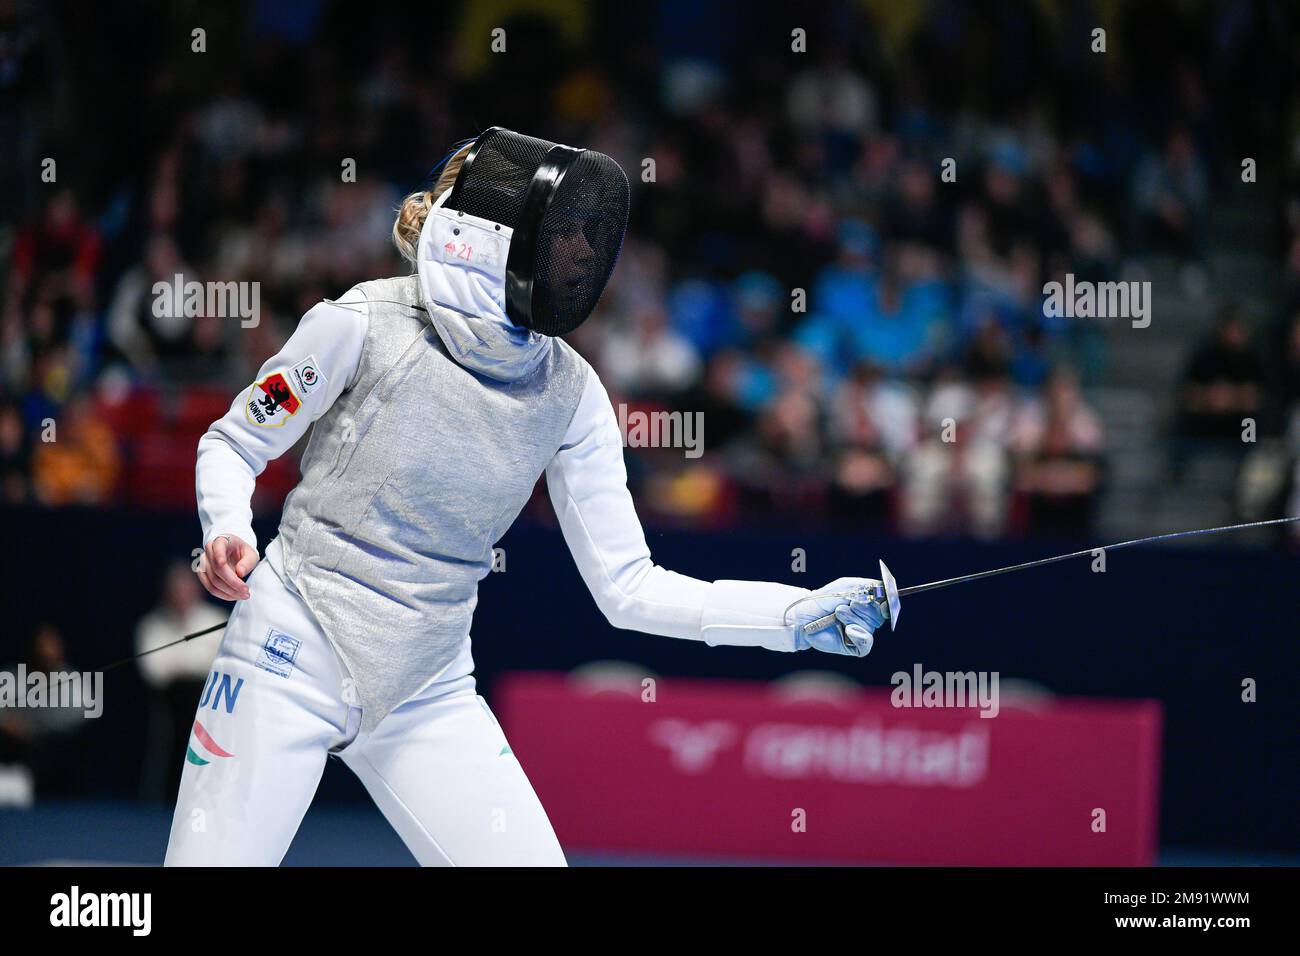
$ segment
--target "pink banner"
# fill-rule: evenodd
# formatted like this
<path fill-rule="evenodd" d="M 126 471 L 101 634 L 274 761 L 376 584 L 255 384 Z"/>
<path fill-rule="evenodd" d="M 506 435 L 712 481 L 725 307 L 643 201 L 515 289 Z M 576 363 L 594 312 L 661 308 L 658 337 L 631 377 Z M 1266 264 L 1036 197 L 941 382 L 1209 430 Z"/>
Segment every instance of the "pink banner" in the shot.
<path fill-rule="evenodd" d="M 995 717 L 985 718 L 976 709 L 893 707 L 888 690 L 870 690 L 837 704 L 784 701 L 766 684 L 659 678 L 651 702 L 637 694 L 591 691 L 562 674 L 512 674 L 499 681 L 492 703 L 563 844 L 569 848 L 836 862 L 973 865 L 1150 865 L 1156 845 L 1161 709 L 1156 701 L 1051 699 L 1024 711 L 1004 703 Z"/>

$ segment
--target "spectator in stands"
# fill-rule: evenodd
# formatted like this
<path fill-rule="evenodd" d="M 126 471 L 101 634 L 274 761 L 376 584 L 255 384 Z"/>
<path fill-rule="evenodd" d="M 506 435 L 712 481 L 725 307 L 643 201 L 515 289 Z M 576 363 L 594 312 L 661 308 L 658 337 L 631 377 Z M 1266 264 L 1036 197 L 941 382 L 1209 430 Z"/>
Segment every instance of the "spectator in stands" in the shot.
<path fill-rule="evenodd" d="M 886 378 L 880 367 L 861 362 L 837 390 L 831 402 L 830 446 L 834 451 L 831 503 L 832 513 L 838 518 L 879 525 L 891 517 L 893 492 L 897 482 L 897 469 L 917 440 L 917 410 L 914 396 L 905 384 Z"/>
<path fill-rule="evenodd" d="M 1257 422 L 1264 405 L 1264 370 L 1262 361 L 1253 348 L 1245 316 L 1238 308 L 1229 306 L 1221 311 L 1213 331 L 1194 351 L 1183 376 L 1179 392 L 1179 404 L 1183 436 L 1194 440 L 1218 442 L 1225 447 L 1235 444 L 1240 450 L 1242 443 L 1243 419 L 1252 418 Z"/>
<path fill-rule="evenodd" d="M 918 439 L 917 401 L 913 388 L 904 381 L 886 376 L 880 367 L 869 362 L 862 362 L 857 365 L 850 376 L 838 387 L 832 398 L 830 432 L 833 441 L 850 445 L 877 444 L 882 453 L 896 463 L 914 447 Z"/>
<path fill-rule="evenodd" d="M 150 722 L 141 796 L 164 801 L 174 800 L 184 762 L 184 750 L 204 683 L 220 644 L 221 632 L 210 634 L 164 650 L 159 650 L 189 634 L 221 623 L 227 615 L 205 600 L 195 574 L 188 564 L 179 561 L 169 565 L 163 577 L 161 603 L 139 621 L 136 630 L 135 653 L 148 655 L 138 658 L 141 675 L 150 691 Z"/>
<path fill-rule="evenodd" d="M 0 400 L 0 501 L 9 504 L 23 504 L 30 498 L 30 482 L 29 478 L 31 450 L 29 437 L 19 407 L 10 400 Z"/>
<path fill-rule="evenodd" d="M 18 709 L 0 708 L 0 763 L 18 763 L 29 768 L 35 780 L 35 788 L 39 796 L 72 796 L 80 789 L 82 758 L 82 742 L 87 723 L 84 709 L 74 706 L 42 706 Z M 28 674 L 41 673 L 49 680 L 50 675 L 71 672 L 62 636 L 52 624 L 44 623 L 36 629 L 29 644 L 24 663 Z M 17 664 L 0 669 L 11 674 L 17 674 Z"/>
<path fill-rule="evenodd" d="M 719 282 L 693 277 L 680 282 L 672 289 L 667 302 L 673 331 L 687 342 L 691 348 L 706 358 L 736 341 L 737 329 L 732 303 L 726 288 Z"/>
<path fill-rule="evenodd" d="M 1015 490 L 1025 497 L 1029 526 L 1040 532 L 1080 536 L 1089 529 L 1103 478 L 1103 431 L 1100 419 L 1085 403 L 1079 390 L 1077 375 L 1069 368 L 1057 367 L 1038 396 L 1025 403 L 1018 412 L 1009 440 L 1016 461 Z"/>
<path fill-rule="evenodd" d="M 69 398 L 81 377 L 81 355 L 74 349 L 73 334 L 77 313 L 71 300 L 65 296 L 49 297 L 42 296 L 32 303 L 27 312 L 23 337 L 14 344 L 26 366 L 12 378 L 12 387 L 21 397 L 22 410 L 28 429 L 34 429 L 56 415 Z"/>
<path fill-rule="evenodd" d="M 1286 327 L 1274 370 L 1277 386 L 1272 397 L 1274 425 L 1269 435 L 1250 446 L 1237 479 L 1236 505 L 1243 520 L 1259 520 L 1279 515 L 1300 513 L 1292 509 L 1300 507 L 1300 311 Z M 1293 526 L 1283 532 L 1296 540 L 1300 538 Z"/>
<path fill-rule="evenodd" d="M 11 276 L 15 285 L 14 292 L 20 299 L 47 281 L 56 283 L 84 302 L 93 300 L 93 285 L 101 254 L 101 242 L 98 230 L 84 215 L 71 189 L 59 186 L 52 194 L 38 220 L 18 230 L 14 240 Z"/>
<path fill-rule="evenodd" d="M 96 415 L 88 398 L 79 395 L 69 402 L 52 424 L 48 441 L 44 433 L 33 457 L 33 483 L 37 499 L 48 507 L 73 504 L 102 505 L 110 503 L 114 494 L 121 464 L 115 436 L 111 428 Z"/>
<path fill-rule="evenodd" d="M 1300 437 L 1300 310 L 1296 310 L 1288 324 L 1278 367 L 1277 411 L 1282 430 Z"/>
<path fill-rule="evenodd" d="M 182 257 L 174 239 L 169 234 L 157 233 L 149 238 L 142 261 L 129 269 L 119 279 L 108 306 L 107 331 L 111 343 L 140 375 L 155 376 L 160 361 L 187 355 L 195 349 L 194 334 L 195 318 L 182 309 L 175 308 L 170 291 L 179 276 L 182 284 L 200 278 Z M 152 288 L 158 281 L 167 285 L 165 308 L 154 308 L 157 298 Z"/>
<path fill-rule="evenodd" d="M 937 354 L 944 335 L 945 314 L 943 297 L 937 283 L 911 275 L 906 266 L 917 259 L 905 257 L 903 250 L 896 247 L 887 252 L 884 266 L 876 276 L 865 270 L 854 272 L 841 269 L 823 276 L 813 304 L 818 310 L 797 333 L 798 340 L 834 368 L 860 361 L 871 362 L 896 375 L 915 375 L 928 371 Z"/>
<path fill-rule="evenodd" d="M 731 285 L 731 293 L 737 326 L 736 333 L 737 344 L 751 349 L 767 342 L 781 331 L 781 319 L 783 312 L 788 313 L 788 292 L 775 277 L 757 270 L 751 270 L 740 275 Z"/>
<path fill-rule="evenodd" d="M 875 93 L 862 74 L 833 42 L 815 68 L 802 71 L 791 80 L 786 100 L 788 120 L 792 126 L 808 134 L 819 138 L 833 168 L 842 169 L 847 167 L 861 139 L 874 130 L 878 111 Z"/>
<path fill-rule="evenodd" d="M 951 204 L 941 200 L 937 193 L 938 181 L 932 169 L 919 159 L 910 159 L 904 163 L 899 172 L 897 190 L 887 201 L 888 234 L 896 240 L 913 242 L 938 251 L 951 252 L 953 239 L 953 217 Z"/>
<path fill-rule="evenodd" d="M 1033 237 L 1040 215 L 1034 204 L 1027 181 L 1028 157 L 1023 147 L 1011 137 L 1000 137 L 990 144 L 988 161 L 984 170 L 982 208 L 987 218 L 989 238 L 994 254 L 1000 257 L 1008 256 L 1015 245 Z"/>
<path fill-rule="evenodd" d="M 775 395 L 776 379 L 767 365 L 750 357 L 738 350 L 728 350 L 716 356 L 707 366 L 703 377 L 692 390 L 681 398 L 681 408 L 701 413 L 706 424 L 708 448 L 724 450 L 749 428 L 756 414 Z"/>
<path fill-rule="evenodd" d="M 1101 282 L 1111 281 L 1119 272 L 1120 266 L 1115 239 L 1110 228 L 1101 216 L 1094 211 L 1081 210 L 1068 218 L 1069 249 L 1066 269 L 1078 280 Z M 1071 353 L 1071 362 L 1078 369 L 1084 384 L 1097 384 L 1105 363 L 1105 330 L 1114 319 L 1098 317 L 1063 317 L 1048 320 L 1055 331 L 1064 331 Z M 1062 281 L 1063 275 L 1052 276 L 1057 281 Z"/>
<path fill-rule="evenodd" d="M 758 511 L 779 511 L 799 504 L 807 494 L 819 495 L 824 483 L 822 477 L 825 449 L 822 398 L 822 373 L 815 357 L 792 343 L 783 343 L 778 349 L 774 364 L 777 383 L 776 395 L 760 409 L 753 433 L 742 438 L 732 452 L 736 476 L 748 505 Z"/>
<path fill-rule="evenodd" d="M 1002 433 L 1008 420 L 1008 397 L 1006 387 L 995 375 L 987 377 L 979 390 L 961 378 L 952 367 L 940 372 L 922 413 L 923 438 L 902 463 L 900 521 L 904 533 L 916 535 L 969 532 L 981 537 L 995 537 L 1003 531 L 1006 523 L 1010 467 Z"/>
<path fill-rule="evenodd" d="M 1186 128 L 1179 126 L 1170 131 L 1162 153 L 1149 153 L 1139 167 L 1133 183 L 1133 203 L 1141 240 L 1154 250 L 1173 254 L 1185 259 L 1202 258 L 1209 201 L 1209 180 L 1195 147 L 1192 135 Z"/>
<path fill-rule="evenodd" d="M 612 325 L 602 344 L 602 370 L 611 387 L 634 397 L 656 397 L 673 395 L 689 389 L 700 376 L 701 362 L 700 356 L 690 341 L 670 328 L 666 314 L 659 305 L 650 302 L 633 312 L 627 324 L 621 327 Z"/>

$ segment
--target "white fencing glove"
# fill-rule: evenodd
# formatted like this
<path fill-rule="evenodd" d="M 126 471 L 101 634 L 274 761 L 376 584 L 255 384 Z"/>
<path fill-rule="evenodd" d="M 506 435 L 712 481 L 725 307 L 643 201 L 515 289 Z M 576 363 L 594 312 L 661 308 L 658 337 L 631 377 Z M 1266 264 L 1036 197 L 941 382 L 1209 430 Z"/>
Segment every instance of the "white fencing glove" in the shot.
<path fill-rule="evenodd" d="M 797 649 L 813 648 L 820 651 L 862 657 L 871 651 L 874 641 L 874 633 L 887 619 L 875 597 L 876 590 L 882 583 L 874 579 L 843 577 L 793 603 L 787 610 L 788 618 L 794 625 Z M 804 625 L 833 613 L 835 619 L 811 634 L 805 633 Z"/>

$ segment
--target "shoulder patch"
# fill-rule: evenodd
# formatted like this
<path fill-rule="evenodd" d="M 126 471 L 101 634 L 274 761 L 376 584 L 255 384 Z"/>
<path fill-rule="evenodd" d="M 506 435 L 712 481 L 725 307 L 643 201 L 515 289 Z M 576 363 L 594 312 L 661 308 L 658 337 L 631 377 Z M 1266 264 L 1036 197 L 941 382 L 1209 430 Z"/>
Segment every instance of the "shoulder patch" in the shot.
<path fill-rule="evenodd" d="M 294 366 L 289 373 L 298 394 L 305 398 L 322 383 L 326 381 L 313 355 L 310 355 L 305 359 Z"/>
<path fill-rule="evenodd" d="M 294 393 L 283 373 L 277 372 L 254 384 L 251 389 L 245 407 L 246 417 L 250 423 L 262 427 L 280 427 L 300 409 L 301 401 Z"/>

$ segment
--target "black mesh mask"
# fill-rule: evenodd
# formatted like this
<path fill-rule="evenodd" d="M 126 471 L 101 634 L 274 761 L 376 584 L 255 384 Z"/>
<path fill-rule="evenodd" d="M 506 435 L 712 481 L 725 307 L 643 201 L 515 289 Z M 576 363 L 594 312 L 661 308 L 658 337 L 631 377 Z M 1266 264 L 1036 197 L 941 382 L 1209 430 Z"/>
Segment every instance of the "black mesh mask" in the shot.
<path fill-rule="evenodd" d="M 628 218 L 630 190 L 625 172 L 613 159 L 599 152 L 574 148 L 494 127 L 481 134 L 467 153 L 444 208 L 492 221 L 513 230 L 506 264 L 506 314 L 515 324 L 551 336 L 565 335 L 583 322 L 594 309 L 614 269 L 622 245 Z"/>

